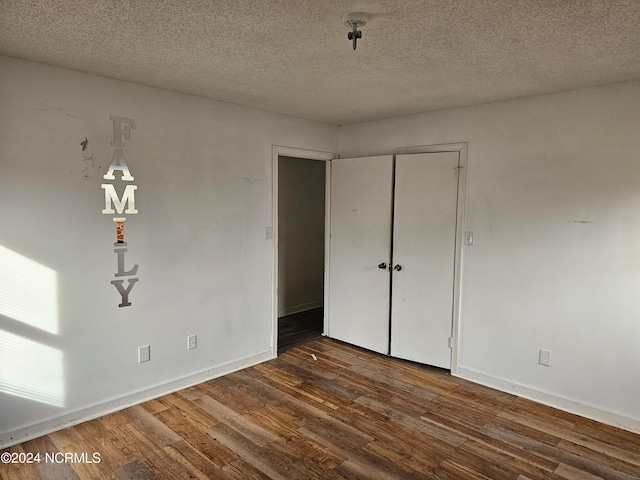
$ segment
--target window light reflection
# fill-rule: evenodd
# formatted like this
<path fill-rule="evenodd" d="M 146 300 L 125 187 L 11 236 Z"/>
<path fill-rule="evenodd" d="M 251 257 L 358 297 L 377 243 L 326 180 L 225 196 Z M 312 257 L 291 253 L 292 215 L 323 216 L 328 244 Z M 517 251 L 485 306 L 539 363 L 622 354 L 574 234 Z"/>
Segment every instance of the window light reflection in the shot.
<path fill-rule="evenodd" d="M 0 245 L 0 314 L 50 333 L 58 334 L 58 309 L 56 272 L 38 263 Z"/>
<path fill-rule="evenodd" d="M 60 407 L 65 406 L 64 377 L 64 362 L 63 353 L 59 350 L 25 338 L 0 330 L 0 392 Z"/>

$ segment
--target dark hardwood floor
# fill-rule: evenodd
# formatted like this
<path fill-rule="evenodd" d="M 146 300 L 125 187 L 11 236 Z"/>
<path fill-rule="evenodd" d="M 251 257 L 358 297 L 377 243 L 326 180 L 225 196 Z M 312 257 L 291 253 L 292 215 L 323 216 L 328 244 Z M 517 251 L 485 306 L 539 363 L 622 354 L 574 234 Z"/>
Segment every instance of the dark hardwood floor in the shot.
<path fill-rule="evenodd" d="M 276 359 L 7 449 L 11 453 L 99 452 L 101 463 L 49 463 L 14 465 L 0 463 L 0 478 L 5 479 L 242 479 L 494 479 L 640 479 L 640 436 L 458 379 L 441 370 L 381 356 L 322 337 L 307 344 L 290 349 Z"/>
<path fill-rule="evenodd" d="M 322 307 L 282 317 L 278 319 L 278 352 L 279 354 L 293 347 L 307 343 L 312 340 L 320 337 L 323 331 L 323 315 L 324 309 Z"/>

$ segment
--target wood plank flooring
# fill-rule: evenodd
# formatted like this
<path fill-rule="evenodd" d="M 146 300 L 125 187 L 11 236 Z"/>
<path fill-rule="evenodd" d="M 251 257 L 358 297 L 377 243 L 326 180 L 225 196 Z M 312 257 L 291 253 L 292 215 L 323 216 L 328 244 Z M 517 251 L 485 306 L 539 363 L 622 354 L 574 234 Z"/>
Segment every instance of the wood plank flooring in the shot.
<path fill-rule="evenodd" d="M 30 479 L 270 479 L 484 479 L 503 480 L 552 479 L 640 479 L 640 436 L 452 377 L 447 372 L 382 356 L 323 338 L 294 348 L 271 361 L 4 450 L 13 453 L 100 453 L 101 463 L 72 462 L 14 465 L 0 463 L 0 476 L 3 480 Z"/>
<path fill-rule="evenodd" d="M 301 345 L 306 343 L 321 336 L 323 329 L 323 317 L 324 309 L 321 307 L 278 318 L 278 352 L 279 354 L 295 346 Z"/>

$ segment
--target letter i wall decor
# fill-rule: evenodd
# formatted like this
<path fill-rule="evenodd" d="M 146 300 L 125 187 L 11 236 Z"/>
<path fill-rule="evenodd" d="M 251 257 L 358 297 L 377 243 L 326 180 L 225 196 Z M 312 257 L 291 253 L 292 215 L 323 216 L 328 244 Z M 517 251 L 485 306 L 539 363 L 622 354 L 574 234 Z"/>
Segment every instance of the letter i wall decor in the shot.
<path fill-rule="evenodd" d="M 116 279 L 110 282 L 120 294 L 121 300 L 119 307 L 131 306 L 129 298 L 132 289 L 139 279 L 130 277 L 135 276 L 138 270 L 138 264 L 127 270 L 125 266 L 125 255 L 127 251 L 127 244 L 124 239 L 124 226 L 127 217 L 114 217 L 116 237 L 114 252 L 117 256 L 117 271 L 115 275 Z M 110 116 L 113 127 L 113 139 L 109 145 L 116 147 L 107 173 L 103 176 L 103 180 L 117 180 L 113 172 L 120 171 L 122 182 L 131 182 L 135 179 L 131 174 L 124 155 L 123 149 L 125 145 L 124 141 L 130 142 L 131 131 L 136 129 L 135 121 L 129 118 Z M 131 184 L 126 184 L 121 198 L 119 198 L 114 185 L 106 183 L 101 185 L 105 195 L 105 208 L 101 211 L 105 215 L 137 214 L 139 210 L 135 209 L 135 192 L 138 186 Z M 124 286 L 125 279 L 118 279 L 118 277 L 127 277 L 128 285 Z"/>

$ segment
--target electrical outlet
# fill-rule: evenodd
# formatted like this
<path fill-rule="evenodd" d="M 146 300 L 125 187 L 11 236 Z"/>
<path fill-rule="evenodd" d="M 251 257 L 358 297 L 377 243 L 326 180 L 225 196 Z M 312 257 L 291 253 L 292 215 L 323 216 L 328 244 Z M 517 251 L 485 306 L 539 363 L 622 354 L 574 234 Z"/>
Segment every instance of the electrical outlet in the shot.
<path fill-rule="evenodd" d="M 141 363 L 150 361 L 150 345 L 145 345 L 147 346 L 143 346 L 139 347 L 138 352 L 138 362 Z"/>
<path fill-rule="evenodd" d="M 189 335 L 187 338 L 187 349 L 189 350 L 197 348 L 197 335 Z"/>
<path fill-rule="evenodd" d="M 543 349 L 539 349 L 539 364 L 545 366 L 550 366 L 550 361 L 551 351 Z"/>

